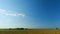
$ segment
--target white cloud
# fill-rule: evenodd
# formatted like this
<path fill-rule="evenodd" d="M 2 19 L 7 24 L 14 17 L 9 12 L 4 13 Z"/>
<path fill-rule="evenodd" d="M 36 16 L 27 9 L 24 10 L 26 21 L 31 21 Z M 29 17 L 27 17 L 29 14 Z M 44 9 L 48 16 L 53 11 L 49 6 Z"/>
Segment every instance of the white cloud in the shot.
<path fill-rule="evenodd" d="M 20 16 L 24 17 L 26 15 L 22 14 L 6 14 L 4 15 L 11 16 Z"/>
<path fill-rule="evenodd" d="M 26 15 L 22 14 L 16 14 L 19 16 L 23 16 L 24 17 Z"/>
<path fill-rule="evenodd" d="M 7 10 L 0 9 L 0 11 L 5 11 Z"/>
<path fill-rule="evenodd" d="M 4 15 L 11 16 L 18 16 L 15 14 L 6 14 Z"/>
<path fill-rule="evenodd" d="M 6 12 L 6 10 L 0 9 L 0 13 L 2 14 Z"/>
<path fill-rule="evenodd" d="M 3 14 L 7 16 L 20 16 L 24 17 L 25 15 L 21 13 L 17 13 L 9 12 L 6 10 L 0 9 L 0 14 Z"/>

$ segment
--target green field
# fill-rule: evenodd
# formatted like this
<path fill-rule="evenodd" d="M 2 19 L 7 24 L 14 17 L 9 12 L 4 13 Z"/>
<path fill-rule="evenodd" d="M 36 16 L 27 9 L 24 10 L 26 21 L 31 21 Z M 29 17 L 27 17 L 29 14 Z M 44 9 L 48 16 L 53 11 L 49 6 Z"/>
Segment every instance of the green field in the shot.
<path fill-rule="evenodd" d="M 60 34 L 60 30 L 0 30 L 0 34 Z"/>

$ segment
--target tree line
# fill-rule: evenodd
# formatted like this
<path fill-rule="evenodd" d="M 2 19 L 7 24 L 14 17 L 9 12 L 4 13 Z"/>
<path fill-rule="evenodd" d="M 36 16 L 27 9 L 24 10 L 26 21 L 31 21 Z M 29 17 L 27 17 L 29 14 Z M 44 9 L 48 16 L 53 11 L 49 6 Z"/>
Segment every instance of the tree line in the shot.
<path fill-rule="evenodd" d="M 9 30 L 29 30 L 26 28 L 9 28 Z"/>

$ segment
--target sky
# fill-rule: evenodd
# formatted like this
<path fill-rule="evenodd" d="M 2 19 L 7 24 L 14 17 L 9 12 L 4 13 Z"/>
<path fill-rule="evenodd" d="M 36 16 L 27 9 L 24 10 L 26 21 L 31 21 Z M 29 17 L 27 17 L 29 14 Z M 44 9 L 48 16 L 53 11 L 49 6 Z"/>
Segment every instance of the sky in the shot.
<path fill-rule="evenodd" d="M 0 28 L 23 28 L 21 27 L 26 28 L 51 28 L 60 27 L 60 0 L 0 0 Z"/>

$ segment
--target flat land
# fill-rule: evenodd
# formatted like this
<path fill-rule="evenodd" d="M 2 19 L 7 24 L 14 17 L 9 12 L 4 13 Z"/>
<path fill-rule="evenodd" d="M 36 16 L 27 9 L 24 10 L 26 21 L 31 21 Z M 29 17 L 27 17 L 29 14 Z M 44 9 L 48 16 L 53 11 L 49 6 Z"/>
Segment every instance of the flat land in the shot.
<path fill-rule="evenodd" d="M 0 34 L 60 34 L 60 30 L 2 30 L 1 29 Z"/>

